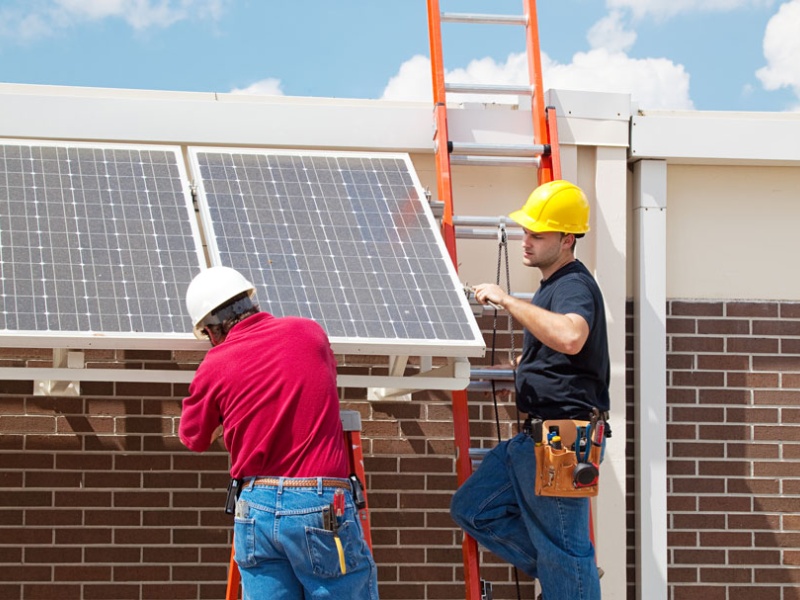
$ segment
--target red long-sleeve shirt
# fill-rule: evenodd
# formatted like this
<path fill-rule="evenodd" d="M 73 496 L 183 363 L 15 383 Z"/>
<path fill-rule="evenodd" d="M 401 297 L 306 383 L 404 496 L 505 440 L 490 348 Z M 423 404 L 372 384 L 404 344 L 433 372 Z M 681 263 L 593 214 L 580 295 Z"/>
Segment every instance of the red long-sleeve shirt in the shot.
<path fill-rule="evenodd" d="M 184 399 L 179 430 L 180 439 L 191 451 L 202 452 L 209 448 L 214 430 L 222 423 L 225 444 L 231 455 L 231 476 L 235 478 L 262 476 L 306 477 L 347 477 L 347 466 L 336 382 L 336 362 L 326 334 L 316 321 L 295 317 L 277 318 L 264 311 L 244 319 L 232 328 L 224 341 L 210 350 L 199 367 L 189 389 L 190 395 Z"/>

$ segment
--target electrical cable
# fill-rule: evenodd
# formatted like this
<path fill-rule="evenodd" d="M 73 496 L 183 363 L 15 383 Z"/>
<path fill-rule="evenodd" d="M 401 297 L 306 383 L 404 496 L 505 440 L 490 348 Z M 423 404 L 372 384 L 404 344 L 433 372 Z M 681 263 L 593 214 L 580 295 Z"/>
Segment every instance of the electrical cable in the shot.
<path fill-rule="evenodd" d="M 501 267 L 504 258 L 505 266 L 506 292 L 511 294 L 510 273 L 508 254 L 508 238 L 504 220 L 501 220 L 498 232 L 498 255 L 496 275 L 496 285 L 500 285 Z M 509 345 L 509 361 L 512 367 L 515 381 L 516 375 L 515 345 L 514 341 L 513 320 L 510 314 L 507 314 L 510 344 Z M 498 443 L 502 442 L 502 437 L 497 396 L 496 383 L 492 378 L 491 386 Z M 494 308 L 492 336 L 490 357 L 491 365 L 495 365 L 495 359 L 498 323 L 498 309 Z M 518 570 L 515 565 L 513 569 L 517 599 L 521 600 L 521 590 Z M 517 421 L 518 431 L 520 428 L 520 422 L 519 411 L 517 411 Z"/>

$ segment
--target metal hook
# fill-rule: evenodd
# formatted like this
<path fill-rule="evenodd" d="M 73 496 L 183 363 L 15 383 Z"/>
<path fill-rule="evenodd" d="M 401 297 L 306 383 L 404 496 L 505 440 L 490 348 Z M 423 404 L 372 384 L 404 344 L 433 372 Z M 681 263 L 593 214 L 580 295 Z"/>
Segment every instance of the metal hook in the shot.
<path fill-rule="evenodd" d="M 499 216 L 498 235 L 498 243 L 501 245 L 506 245 L 508 239 L 506 227 L 506 216 Z"/>

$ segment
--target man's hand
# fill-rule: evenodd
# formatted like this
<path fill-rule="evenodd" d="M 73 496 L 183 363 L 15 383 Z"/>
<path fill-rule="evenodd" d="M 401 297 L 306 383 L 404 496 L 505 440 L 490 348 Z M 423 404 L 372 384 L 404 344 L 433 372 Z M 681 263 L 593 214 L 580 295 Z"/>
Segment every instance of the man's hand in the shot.
<path fill-rule="evenodd" d="M 495 284 L 487 283 L 477 285 L 473 288 L 476 300 L 484 305 L 491 304 L 501 308 L 505 308 L 504 302 L 509 296 L 501 287 Z"/>

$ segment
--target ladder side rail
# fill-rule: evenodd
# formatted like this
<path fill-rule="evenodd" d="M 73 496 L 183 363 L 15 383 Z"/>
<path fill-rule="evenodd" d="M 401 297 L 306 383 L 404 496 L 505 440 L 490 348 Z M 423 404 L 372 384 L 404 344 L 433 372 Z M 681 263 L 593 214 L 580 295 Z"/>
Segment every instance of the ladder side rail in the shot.
<path fill-rule="evenodd" d="M 453 222 L 453 201 L 446 102 L 441 25 L 441 12 L 438 0 L 427 0 L 430 44 L 435 126 L 434 143 L 436 162 L 438 199 L 444 203 L 442 219 L 442 235 L 454 267 L 457 271 L 458 265 L 456 246 L 455 229 Z M 471 473 L 472 469 L 469 453 L 470 442 L 469 419 L 466 390 L 457 390 L 452 392 L 452 403 L 456 452 L 456 472 L 459 485 L 463 483 Z M 477 542 L 464 531 L 462 538 L 462 550 L 466 596 L 467 600 L 480 600 L 482 596 L 479 568 L 479 556 Z"/>
<path fill-rule="evenodd" d="M 557 180 L 562 179 L 559 142 L 557 120 L 557 115 L 555 107 L 551 106 L 546 108 L 546 112 L 549 144 L 550 144 L 550 154 L 549 156 L 553 180 Z"/>
<path fill-rule="evenodd" d="M 452 221 L 453 211 L 453 201 L 449 152 L 449 138 L 446 105 L 445 76 L 441 30 L 441 13 L 438 0 L 427 0 L 428 12 L 431 72 L 432 72 L 435 129 L 434 136 L 434 144 L 437 175 L 437 188 L 439 200 L 445 203 L 442 218 L 442 233 L 446 247 L 454 265 L 458 264 L 454 229 Z"/>
<path fill-rule="evenodd" d="M 228 573 L 227 586 L 225 600 L 239 600 L 239 595 L 241 578 L 238 566 L 235 560 L 235 544 L 232 536 L 231 552 Z"/>
<path fill-rule="evenodd" d="M 472 473 L 472 460 L 470 456 L 470 438 L 467 390 L 457 390 L 452 392 L 452 403 L 454 430 L 456 446 L 456 471 L 459 485 L 465 481 Z M 463 531 L 462 540 L 462 551 L 464 570 L 464 577 L 467 600 L 480 600 L 482 595 L 478 556 L 479 556 L 478 545 L 475 539 Z"/>
<path fill-rule="evenodd" d="M 364 466 L 362 441 L 360 431 L 353 430 L 349 431 L 345 430 L 344 434 L 350 473 L 355 473 L 362 485 L 363 497 L 365 503 L 363 508 L 356 510 L 362 527 L 365 539 L 371 551 L 372 549 L 372 542 L 365 469 Z"/>
<path fill-rule="evenodd" d="M 547 145 L 551 143 L 547 127 L 543 93 L 543 83 L 537 13 L 535 0 L 523 0 L 524 12 L 527 18 L 527 25 L 525 29 L 528 61 L 529 76 L 533 91 L 531 98 L 531 106 L 533 121 L 534 143 Z M 550 155 L 542 157 L 538 175 L 539 184 L 545 183 L 554 180 L 552 168 L 552 148 Z"/>

